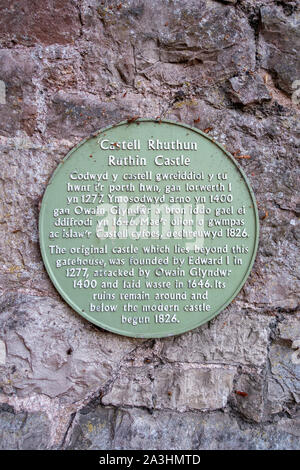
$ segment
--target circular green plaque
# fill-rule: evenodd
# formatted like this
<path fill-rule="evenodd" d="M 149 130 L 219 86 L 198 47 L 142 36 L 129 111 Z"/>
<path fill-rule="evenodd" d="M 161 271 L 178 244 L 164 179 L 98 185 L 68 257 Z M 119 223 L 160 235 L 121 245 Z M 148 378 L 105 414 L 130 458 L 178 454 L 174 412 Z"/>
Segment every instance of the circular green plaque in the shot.
<path fill-rule="evenodd" d="M 146 338 L 172 336 L 188 331 L 210 320 L 229 304 L 238 293 L 248 277 L 256 254 L 259 230 L 257 212 L 254 196 L 243 172 L 231 155 L 205 134 L 194 128 L 173 122 L 142 119 L 123 122 L 100 131 L 80 144 L 68 154 L 55 171 L 44 194 L 40 214 L 40 241 L 42 256 L 49 275 L 56 288 L 69 305 L 82 316 L 100 327 L 122 335 Z"/>

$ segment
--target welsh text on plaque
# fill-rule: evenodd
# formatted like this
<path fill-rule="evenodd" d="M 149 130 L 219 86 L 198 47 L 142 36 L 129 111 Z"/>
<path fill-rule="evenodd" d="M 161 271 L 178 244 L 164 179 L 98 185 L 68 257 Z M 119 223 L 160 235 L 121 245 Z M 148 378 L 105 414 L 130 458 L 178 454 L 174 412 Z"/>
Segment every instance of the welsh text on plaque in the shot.
<path fill-rule="evenodd" d="M 174 122 L 142 119 L 109 127 L 96 133 L 72 150 L 59 165 L 46 188 L 40 211 L 40 243 L 43 260 L 49 275 L 59 293 L 76 312 L 100 327 L 122 335 L 147 338 L 171 336 L 188 331 L 210 320 L 225 308 L 239 292 L 249 275 L 256 253 L 258 241 L 258 220 L 255 199 L 245 175 L 234 159 L 225 149 L 199 130 Z"/>

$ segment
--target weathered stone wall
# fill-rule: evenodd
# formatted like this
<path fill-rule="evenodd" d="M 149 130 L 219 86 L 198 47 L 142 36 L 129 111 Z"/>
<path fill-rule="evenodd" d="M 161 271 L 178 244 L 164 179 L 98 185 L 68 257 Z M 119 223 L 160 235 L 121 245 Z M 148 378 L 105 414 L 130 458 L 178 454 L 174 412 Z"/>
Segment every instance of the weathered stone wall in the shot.
<path fill-rule="evenodd" d="M 292 84 L 300 89 L 299 48 L 299 5 L 298 1 L 246 0 L 217 1 L 203 0 L 44 0 L 1 0 L 0 43 L 1 245 L 0 377 L 0 446 L 6 449 L 135 449 L 294 449 L 299 447 L 300 426 L 297 406 L 300 400 L 298 348 L 300 344 L 299 269 L 299 167 L 297 160 L 298 95 Z M 139 340 L 113 335 L 90 324 L 70 309 L 59 297 L 44 270 L 38 243 L 38 221 L 39 203 L 51 174 L 68 150 L 93 131 L 132 116 L 159 117 L 183 122 L 206 131 L 237 157 L 248 154 L 251 158 L 238 159 L 253 186 L 259 208 L 261 227 L 259 251 L 250 277 L 235 301 L 211 322 L 193 331 L 174 338 L 154 340 Z"/>

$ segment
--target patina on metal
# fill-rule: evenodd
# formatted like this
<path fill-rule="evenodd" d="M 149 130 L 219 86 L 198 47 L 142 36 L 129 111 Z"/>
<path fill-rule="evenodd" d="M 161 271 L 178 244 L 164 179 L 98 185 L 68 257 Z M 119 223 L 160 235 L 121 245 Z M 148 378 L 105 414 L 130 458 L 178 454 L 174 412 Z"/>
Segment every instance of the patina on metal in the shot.
<path fill-rule="evenodd" d="M 233 157 L 220 145 L 201 131 L 179 123 L 146 119 L 134 119 L 103 129 L 81 143 L 68 154 L 55 171 L 45 191 L 40 212 L 40 245 L 45 266 L 51 279 L 59 293 L 72 308 L 86 319 L 103 328 L 118 334 L 135 337 L 151 338 L 175 335 L 188 331 L 212 319 L 232 301 L 245 283 L 254 262 L 258 243 L 259 226 L 255 198 L 245 175 Z"/>

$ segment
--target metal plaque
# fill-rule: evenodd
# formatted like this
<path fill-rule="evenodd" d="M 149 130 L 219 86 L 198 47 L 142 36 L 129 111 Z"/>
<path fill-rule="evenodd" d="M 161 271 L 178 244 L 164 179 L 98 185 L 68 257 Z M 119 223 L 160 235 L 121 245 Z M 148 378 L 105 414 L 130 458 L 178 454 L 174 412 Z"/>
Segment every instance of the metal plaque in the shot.
<path fill-rule="evenodd" d="M 204 133 L 188 126 L 169 121 L 137 120 L 133 119 L 102 130 L 84 141 L 71 151 L 59 165 L 46 188 L 40 211 L 40 243 L 43 260 L 49 275 L 57 290 L 69 305 L 82 316 L 100 327 L 122 335 L 145 338 L 165 337 L 186 332 L 210 320 L 226 307 L 240 291 L 250 272 L 257 250 L 259 229 L 256 203 L 251 189 L 243 172 L 231 155 Z"/>

